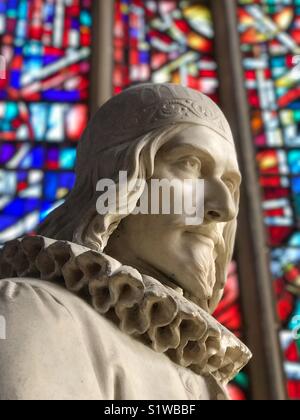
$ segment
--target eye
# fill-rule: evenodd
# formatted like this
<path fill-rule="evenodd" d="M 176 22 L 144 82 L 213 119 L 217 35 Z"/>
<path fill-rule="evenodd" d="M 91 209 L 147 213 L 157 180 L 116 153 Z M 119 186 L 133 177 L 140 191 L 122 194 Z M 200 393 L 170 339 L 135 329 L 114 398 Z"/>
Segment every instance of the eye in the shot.
<path fill-rule="evenodd" d="M 201 175 L 202 164 L 201 163 L 200 159 L 199 159 L 195 157 L 188 157 L 180 160 L 179 163 L 180 167 L 186 171 L 192 172 L 199 176 Z"/>
<path fill-rule="evenodd" d="M 223 181 L 230 191 L 233 192 L 236 190 L 236 186 L 235 182 L 229 179 L 227 179 L 223 180 Z"/>

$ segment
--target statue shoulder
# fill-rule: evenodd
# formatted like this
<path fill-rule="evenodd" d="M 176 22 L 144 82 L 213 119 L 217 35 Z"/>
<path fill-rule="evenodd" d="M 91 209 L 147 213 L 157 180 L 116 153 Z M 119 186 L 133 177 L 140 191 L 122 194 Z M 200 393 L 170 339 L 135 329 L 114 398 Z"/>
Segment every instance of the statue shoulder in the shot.
<path fill-rule="evenodd" d="M 30 328 L 29 321 L 31 322 L 31 329 L 39 322 L 44 321 L 46 322 L 55 316 L 62 315 L 69 317 L 68 312 L 62 303 L 54 297 L 54 295 L 48 290 L 43 287 L 42 283 L 30 278 L 19 278 L 17 279 L 12 278 L 0 280 L 0 314 L 1 316 L 15 321 L 16 323 L 23 322 L 28 324 L 28 328 Z"/>
<path fill-rule="evenodd" d="M 66 306 L 42 285 L 41 287 L 32 279 L 5 279 L 0 281 L 0 364 L 1 368 L 0 383 L 0 399 L 12 399 L 85 399 L 85 395 L 90 399 L 100 399 L 99 386 L 96 380 L 94 371 L 90 361 L 90 356 L 83 339 L 78 324 Z"/>

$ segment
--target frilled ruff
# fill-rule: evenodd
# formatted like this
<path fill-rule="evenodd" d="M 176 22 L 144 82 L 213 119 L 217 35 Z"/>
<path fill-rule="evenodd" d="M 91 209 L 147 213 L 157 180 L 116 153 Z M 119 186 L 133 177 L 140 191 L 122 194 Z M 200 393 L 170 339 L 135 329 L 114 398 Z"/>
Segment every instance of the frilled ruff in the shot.
<path fill-rule="evenodd" d="M 212 375 L 220 382 L 227 383 L 247 364 L 251 357 L 251 353 L 245 345 L 211 316 L 195 304 L 189 301 L 174 290 L 162 284 L 153 278 L 141 274 L 131 267 L 125 266 L 108 256 L 75 244 L 41 237 L 27 237 L 6 244 L 0 253 L 0 278 L 31 277 L 64 285 L 69 291 L 86 299 L 100 315 L 104 315 L 118 324 L 122 331 L 140 340 L 157 352 L 166 354 L 176 363 L 203 376 Z"/>

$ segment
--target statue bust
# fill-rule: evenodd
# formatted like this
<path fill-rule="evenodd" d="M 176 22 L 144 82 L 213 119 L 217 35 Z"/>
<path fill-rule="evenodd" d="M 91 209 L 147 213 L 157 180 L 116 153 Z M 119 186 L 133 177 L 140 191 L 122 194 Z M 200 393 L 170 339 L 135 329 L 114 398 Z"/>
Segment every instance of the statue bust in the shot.
<path fill-rule="evenodd" d="M 147 84 L 133 87 L 108 101 L 92 118 L 78 146 L 75 186 L 63 205 L 55 210 L 39 228 L 38 236 L 26 237 L 7 243 L 0 252 L 0 314 L 6 321 L 7 339 L 0 341 L 0 399 L 89 399 L 200 400 L 228 398 L 225 385 L 249 362 L 251 354 L 247 347 L 213 318 L 213 314 L 222 296 L 233 251 L 241 180 L 233 138 L 229 125 L 220 109 L 209 98 L 198 92 L 173 84 Z M 172 211 L 166 214 L 161 210 L 152 215 L 151 211 L 137 212 L 146 188 L 154 180 L 177 181 L 182 187 L 181 194 L 194 196 L 193 186 L 201 179 L 203 187 L 202 218 L 194 223 L 187 223 L 186 214 Z M 99 213 L 97 204 L 105 192 L 98 189 L 99 181 L 107 179 L 113 182 L 119 194 L 114 211 Z M 125 190 L 118 179 L 121 172 L 128 174 Z M 121 209 L 121 201 L 125 196 L 127 205 Z M 185 180 L 194 181 L 186 187 Z"/>

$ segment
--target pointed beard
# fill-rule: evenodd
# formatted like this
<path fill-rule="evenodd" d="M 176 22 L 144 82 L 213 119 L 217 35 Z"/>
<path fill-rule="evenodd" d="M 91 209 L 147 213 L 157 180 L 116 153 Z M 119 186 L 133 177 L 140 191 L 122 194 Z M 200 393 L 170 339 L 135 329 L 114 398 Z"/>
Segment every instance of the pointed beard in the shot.
<path fill-rule="evenodd" d="M 197 260 L 194 261 L 194 278 L 200 288 L 197 294 L 199 298 L 207 300 L 211 299 L 216 281 L 216 271 L 214 255 L 214 250 L 211 246 L 203 245 L 197 254 Z"/>
<path fill-rule="evenodd" d="M 189 279 L 189 283 L 191 286 L 188 290 L 184 290 L 184 294 L 187 299 L 191 300 L 202 308 L 207 311 L 209 310 L 209 302 L 213 295 L 216 282 L 216 278 L 215 251 L 212 245 L 208 245 L 204 240 L 199 242 L 199 238 L 197 245 L 192 247 L 187 258 L 188 263 L 182 269 L 183 271 L 181 275 Z"/>

